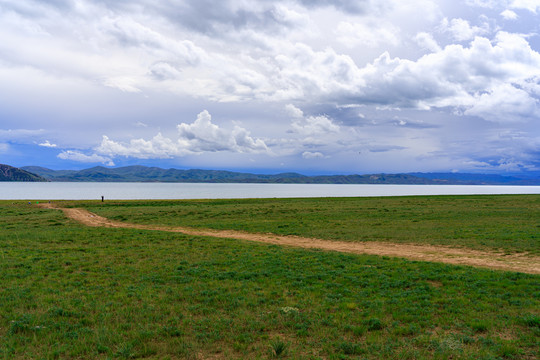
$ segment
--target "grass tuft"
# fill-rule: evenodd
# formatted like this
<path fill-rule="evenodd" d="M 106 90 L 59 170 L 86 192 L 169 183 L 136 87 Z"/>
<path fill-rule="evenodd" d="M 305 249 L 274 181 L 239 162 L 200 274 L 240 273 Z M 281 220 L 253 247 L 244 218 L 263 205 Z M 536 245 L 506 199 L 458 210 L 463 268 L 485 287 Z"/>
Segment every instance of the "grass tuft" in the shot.
<path fill-rule="evenodd" d="M 270 343 L 271 356 L 275 358 L 283 357 L 287 355 L 287 353 L 289 345 L 286 343 L 280 338 L 274 338 Z"/>

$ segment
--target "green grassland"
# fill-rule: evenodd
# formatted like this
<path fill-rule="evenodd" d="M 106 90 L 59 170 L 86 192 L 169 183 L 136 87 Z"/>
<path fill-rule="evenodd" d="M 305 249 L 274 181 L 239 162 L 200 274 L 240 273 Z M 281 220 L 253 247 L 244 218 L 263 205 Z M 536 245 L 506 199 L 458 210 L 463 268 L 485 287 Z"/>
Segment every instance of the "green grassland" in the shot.
<path fill-rule="evenodd" d="M 499 195 L 495 196 L 429 196 L 407 197 L 341 198 L 215 200 L 104 202 L 88 202 L 84 204 L 89 210 L 112 219 L 137 223 L 239 230 L 254 232 L 304 236 L 330 240 L 351 241 L 386 241 L 402 243 L 423 243 L 483 249 L 500 250 L 507 252 L 528 252 L 540 255 L 540 195 Z"/>
<path fill-rule="evenodd" d="M 540 355 L 540 276 L 373 256 L 363 256 L 145 230 L 85 227 L 65 218 L 60 211 L 42 209 L 19 202 L 0 202 L 0 359 L 248 359 L 537 359 Z M 452 197 L 365 199 L 324 199 L 116 202 L 112 203 L 70 202 L 71 206 L 86 207 L 101 214 L 131 222 L 223 228 L 282 233 L 351 241 L 368 240 L 415 241 L 415 230 L 421 238 L 430 233 L 427 242 L 441 243 L 452 234 L 452 244 L 538 253 L 538 196 L 504 196 L 500 197 Z M 397 223 L 410 224 L 402 234 Z"/>

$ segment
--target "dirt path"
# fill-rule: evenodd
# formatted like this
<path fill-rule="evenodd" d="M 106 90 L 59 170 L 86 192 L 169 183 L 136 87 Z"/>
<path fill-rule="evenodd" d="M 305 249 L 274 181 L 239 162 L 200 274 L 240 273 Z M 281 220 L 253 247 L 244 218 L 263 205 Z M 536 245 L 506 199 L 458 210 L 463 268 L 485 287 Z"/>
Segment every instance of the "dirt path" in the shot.
<path fill-rule="evenodd" d="M 540 257 L 523 254 L 506 255 L 502 253 L 450 247 L 430 245 L 402 244 L 382 242 L 365 242 L 359 243 L 325 240 L 292 236 L 282 236 L 270 234 L 260 234 L 229 230 L 222 230 L 200 229 L 181 227 L 170 227 L 134 224 L 114 221 L 79 208 L 59 208 L 51 204 L 39 204 L 43 207 L 62 210 L 66 216 L 85 225 L 95 227 L 130 228 L 173 232 L 177 232 L 190 235 L 247 240 L 273 244 L 351 253 L 379 255 L 404 258 L 415 260 L 474 266 L 501 270 L 521 272 L 535 274 L 540 274 Z"/>

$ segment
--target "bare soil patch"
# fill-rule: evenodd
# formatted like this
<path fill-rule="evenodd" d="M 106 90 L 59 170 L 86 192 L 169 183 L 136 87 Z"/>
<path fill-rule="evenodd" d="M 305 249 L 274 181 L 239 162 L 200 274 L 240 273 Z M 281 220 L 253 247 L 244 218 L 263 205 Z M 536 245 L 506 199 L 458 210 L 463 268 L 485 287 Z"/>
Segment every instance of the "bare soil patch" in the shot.
<path fill-rule="evenodd" d="M 384 242 L 364 242 L 358 243 L 326 240 L 293 236 L 281 236 L 273 234 L 259 234 L 230 230 L 199 229 L 183 227 L 170 227 L 134 224 L 111 220 L 92 213 L 84 209 L 76 208 L 59 208 L 52 204 L 39 204 L 45 208 L 62 210 L 66 216 L 85 225 L 95 227 L 130 228 L 159 231 L 176 232 L 191 235 L 245 240 L 280 245 L 353 253 L 397 257 L 420 261 L 438 262 L 461 265 L 466 265 L 508 271 L 514 271 L 533 274 L 540 274 L 540 257 L 521 253 L 508 255 L 501 252 L 482 251 L 462 248 L 429 245 L 403 244 Z"/>

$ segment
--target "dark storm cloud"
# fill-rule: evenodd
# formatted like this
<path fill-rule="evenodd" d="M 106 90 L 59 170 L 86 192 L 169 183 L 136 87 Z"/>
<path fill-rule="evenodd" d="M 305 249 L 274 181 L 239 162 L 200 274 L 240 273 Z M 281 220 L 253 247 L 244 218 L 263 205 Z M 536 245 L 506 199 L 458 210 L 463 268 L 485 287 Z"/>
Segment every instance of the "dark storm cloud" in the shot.
<path fill-rule="evenodd" d="M 431 113 L 410 109 L 391 110 L 389 109 L 383 111 L 378 107 L 370 105 L 364 105 L 360 106 L 354 105 L 337 106 L 334 104 L 317 104 L 310 106 L 306 109 L 309 114 L 324 114 L 333 119 L 338 119 L 339 124 L 352 127 L 369 127 L 385 125 L 395 125 L 403 128 L 426 129 L 433 129 L 441 127 L 439 123 L 440 115 L 435 116 Z"/>
<path fill-rule="evenodd" d="M 98 1 L 111 9 L 118 11 L 143 12 L 168 19 L 172 25 L 208 35 L 227 36 L 227 30 L 240 30 L 246 28 L 269 31 L 276 31 L 283 27 L 289 27 L 295 25 L 279 17 L 276 7 L 279 2 L 270 1 L 254 2 L 250 5 L 240 4 L 233 0 L 224 0 L 220 1 L 206 0 L 179 2 L 160 2 L 144 0 L 134 1 L 116 1 L 103 0 Z"/>
<path fill-rule="evenodd" d="M 238 30 L 244 28 L 262 28 L 266 29 L 283 25 L 276 17 L 272 7 L 268 6 L 262 9 L 233 8 L 230 1 L 224 1 L 200 0 L 195 2 L 186 3 L 180 6 L 171 6 L 167 9 L 159 9 L 163 15 L 173 22 L 181 26 L 206 34 L 215 34 L 224 29 L 230 28 Z"/>
<path fill-rule="evenodd" d="M 99 0 L 94 3 L 100 3 L 113 11 L 121 11 L 149 13 L 168 19 L 174 25 L 209 35 L 227 36 L 226 29 L 242 30 L 246 28 L 274 32 L 293 27 L 297 24 L 281 17 L 277 7 L 291 3 L 287 1 L 255 1 L 251 3 L 245 3 L 233 0 L 216 1 L 212 0 L 203 0 L 180 2 L 160 2 L 145 0 L 132 1 L 120 0 Z M 298 0 L 292 1 L 305 7 L 307 11 L 314 8 L 332 7 L 341 11 L 354 14 L 361 14 L 373 8 L 370 1 L 354 1 L 340 0 L 336 1 L 322 0 Z M 63 10 L 72 9 L 72 1 L 66 0 L 54 0 L 47 5 Z"/>

